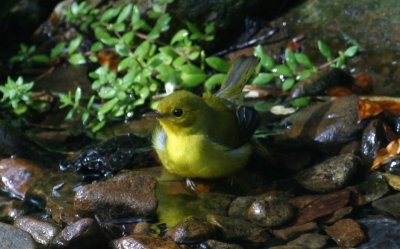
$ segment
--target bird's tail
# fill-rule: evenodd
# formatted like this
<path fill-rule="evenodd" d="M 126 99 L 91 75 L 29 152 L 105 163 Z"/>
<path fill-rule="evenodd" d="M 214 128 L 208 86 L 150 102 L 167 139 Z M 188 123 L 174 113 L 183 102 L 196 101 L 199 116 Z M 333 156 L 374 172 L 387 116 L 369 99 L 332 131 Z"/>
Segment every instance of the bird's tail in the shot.
<path fill-rule="evenodd" d="M 249 57 L 245 56 L 242 56 L 237 59 L 234 62 L 231 66 L 225 79 L 220 89 L 216 94 L 219 97 L 224 98 L 232 102 L 236 102 L 240 99 L 242 95 L 242 91 L 244 86 L 254 73 L 255 69 L 259 62 L 259 59 L 253 56 Z"/>

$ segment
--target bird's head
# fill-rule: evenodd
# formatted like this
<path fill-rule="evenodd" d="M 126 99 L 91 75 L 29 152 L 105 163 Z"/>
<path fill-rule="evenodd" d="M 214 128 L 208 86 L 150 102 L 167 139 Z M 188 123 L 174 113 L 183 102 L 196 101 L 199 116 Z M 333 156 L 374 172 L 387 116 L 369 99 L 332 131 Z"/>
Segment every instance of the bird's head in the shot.
<path fill-rule="evenodd" d="M 156 112 L 152 113 L 159 121 L 161 125 L 167 132 L 170 131 L 176 133 L 182 133 L 186 132 L 189 133 L 201 127 L 201 121 L 207 113 L 208 106 L 201 97 L 190 92 L 182 90 L 173 93 L 160 101 Z"/>

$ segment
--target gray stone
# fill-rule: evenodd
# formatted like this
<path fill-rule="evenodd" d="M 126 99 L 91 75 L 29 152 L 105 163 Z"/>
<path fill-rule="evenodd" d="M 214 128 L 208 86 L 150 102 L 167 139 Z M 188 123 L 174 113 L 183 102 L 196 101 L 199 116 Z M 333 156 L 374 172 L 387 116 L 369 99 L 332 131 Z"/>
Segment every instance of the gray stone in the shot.
<path fill-rule="evenodd" d="M 170 249 L 180 249 L 180 248 L 175 242 L 156 238 L 144 235 L 133 235 L 129 236 L 123 237 L 122 238 L 112 241 L 112 248 L 115 249 Z"/>
<path fill-rule="evenodd" d="M 60 229 L 56 226 L 48 222 L 42 221 L 35 218 L 27 217 L 20 217 L 15 220 L 14 225 L 22 230 L 23 230 L 29 233 L 37 243 L 47 246 L 55 236 L 59 233 Z"/>
<path fill-rule="evenodd" d="M 287 243 L 289 244 L 286 245 L 295 246 L 302 246 L 309 249 L 319 249 L 324 248 L 327 242 L 328 236 L 323 235 L 315 233 L 311 233 L 307 234 L 303 234 L 298 238 Z"/>
<path fill-rule="evenodd" d="M 344 154 L 346 155 L 341 155 L 330 158 L 323 162 L 312 167 L 299 172 L 295 177 L 296 181 L 300 184 L 305 188 L 311 191 L 320 193 L 329 192 L 341 189 L 350 183 L 359 168 L 360 162 L 359 158 L 352 154 Z"/>
<path fill-rule="evenodd" d="M 374 201 L 372 204 L 373 207 L 385 213 L 387 213 L 397 218 L 400 218 L 400 193 L 397 193 L 393 195 L 390 195 L 381 199 Z"/>
<path fill-rule="evenodd" d="M 210 224 L 198 218 L 194 217 L 188 217 L 179 223 L 174 227 L 170 228 L 166 234 L 176 242 L 180 244 L 182 243 L 186 244 L 193 243 L 198 243 L 205 240 L 215 237 L 215 233 L 216 229 Z"/>
<path fill-rule="evenodd" d="M 277 226 L 282 225 L 288 221 L 293 217 L 295 212 L 294 207 L 287 203 L 283 201 L 279 200 L 262 200 L 258 200 L 252 203 L 248 211 L 248 218 L 262 226 L 268 226 L 266 227 Z"/>
<path fill-rule="evenodd" d="M 64 248 L 85 249 L 98 248 L 104 246 L 107 242 L 98 225 L 96 221 L 90 218 L 83 218 L 72 224 L 67 226 L 55 237 L 50 246 L 50 248 L 54 249 L 59 248 Z"/>
<path fill-rule="evenodd" d="M 228 213 L 229 216 L 246 218 L 247 216 L 247 212 L 252 203 L 256 200 L 256 197 L 250 196 L 245 196 L 241 197 L 238 197 L 231 202 Z"/>
<path fill-rule="evenodd" d="M 364 218 L 357 221 L 364 228 L 366 232 L 368 237 L 368 241 L 360 245 L 357 249 L 375 249 L 379 248 L 392 249 L 396 249 L 400 248 L 400 222 L 394 219 L 385 217 L 375 217 L 371 218 Z"/>
<path fill-rule="evenodd" d="M 4 223 L 0 223 L 0 249 L 33 249 L 37 248 L 37 247 L 34 241 L 30 235 L 26 232 L 18 228 L 9 225 Z"/>
<path fill-rule="evenodd" d="M 132 216 L 149 216 L 154 215 L 157 207 L 157 202 L 155 190 L 156 186 L 156 182 L 155 178 L 147 176 L 121 175 L 99 183 L 86 185 L 79 190 L 76 194 L 74 202 L 74 209 L 85 215 L 90 215 L 94 213 L 98 214 L 105 219 L 111 219 Z"/>

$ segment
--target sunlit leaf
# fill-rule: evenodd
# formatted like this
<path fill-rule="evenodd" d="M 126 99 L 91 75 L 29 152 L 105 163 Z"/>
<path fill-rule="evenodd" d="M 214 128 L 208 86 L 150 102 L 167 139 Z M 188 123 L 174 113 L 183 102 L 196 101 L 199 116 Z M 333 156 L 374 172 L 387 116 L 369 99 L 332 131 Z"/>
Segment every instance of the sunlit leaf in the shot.
<path fill-rule="evenodd" d="M 269 70 L 271 70 L 274 68 L 275 64 L 275 62 L 272 57 L 271 57 L 264 53 L 264 52 L 261 45 L 257 45 L 255 49 L 254 50 L 254 54 L 255 56 L 260 58 L 260 62 L 262 66 Z"/>
<path fill-rule="evenodd" d="M 357 48 L 359 47 L 355 45 L 353 46 L 352 46 L 346 49 L 346 51 L 344 53 L 346 57 L 352 57 L 357 53 L 359 48 Z"/>
<path fill-rule="evenodd" d="M 66 43 L 65 42 L 61 42 L 59 43 L 51 50 L 50 57 L 53 59 L 59 56 L 64 50 L 66 46 Z"/>
<path fill-rule="evenodd" d="M 117 23 L 121 23 L 126 20 L 129 15 L 130 15 L 132 8 L 132 4 L 128 4 L 128 5 L 124 7 L 118 16 L 116 23 L 117 21 Z"/>
<path fill-rule="evenodd" d="M 282 76 L 291 76 L 292 74 L 292 72 L 288 66 L 284 65 L 279 65 L 275 67 L 271 70 L 275 75 Z"/>
<path fill-rule="evenodd" d="M 253 85 L 264 85 L 270 82 L 274 79 L 274 75 L 270 73 L 261 73 L 257 75 L 252 82 Z"/>
<path fill-rule="evenodd" d="M 204 84 L 205 90 L 209 92 L 214 89 L 217 85 L 221 85 L 226 76 L 226 74 L 213 74 L 209 79 L 208 78 Z"/>
<path fill-rule="evenodd" d="M 224 60 L 218 57 L 209 57 L 205 59 L 206 63 L 212 68 L 220 72 L 224 72 L 224 73 L 228 72 L 228 71 L 230 67 L 229 63 L 228 63 Z"/>
<path fill-rule="evenodd" d="M 85 64 L 86 63 L 86 59 L 83 54 L 79 53 L 78 54 L 74 54 L 69 58 L 69 62 L 73 65 Z"/>
<path fill-rule="evenodd" d="M 295 83 L 295 79 L 293 78 L 289 78 L 285 79 L 282 85 L 282 90 L 287 91 L 291 89 L 294 85 Z"/>
<path fill-rule="evenodd" d="M 68 47 L 68 53 L 71 55 L 75 52 L 80 45 L 82 41 L 82 36 L 79 36 L 77 37 L 71 41 Z"/>
<path fill-rule="evenodd" d="M 322 41 L 318 41 L 318 47 L 321 53 L 328 61 L 332 61 L 333 59 L 331 51 L 329 47 L 323 42 Z"/>
<path fill-rule="evenodd" d="M 294 55 L 297 62 L 303 66 L 307 68 L 311 68 L 314 67 L 314 64 L 313 64 L 308 56 L 302 53 L 295 53 Z"/>

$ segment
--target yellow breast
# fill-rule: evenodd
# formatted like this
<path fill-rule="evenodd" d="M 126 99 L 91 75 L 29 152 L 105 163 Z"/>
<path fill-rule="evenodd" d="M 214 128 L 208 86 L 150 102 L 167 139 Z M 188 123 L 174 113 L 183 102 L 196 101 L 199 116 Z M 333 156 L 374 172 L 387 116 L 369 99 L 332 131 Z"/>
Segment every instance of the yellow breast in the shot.
<path fill-rule="evenodd" d="M 153 139 L 154 146 L 164 167 L 170 172 L 184 177 L 193 178 L 216 178 L 226 176 L 231 174 L 243 167 L 246 163 L 251 153 L 250 145 L 246 144 L 240 147 L 231 150 L 224 146 L 214 143 L 204 135 L 177 135 L 173 134 L 166 136 L 164 130 L 160 129 L 155 132 Z"/>

